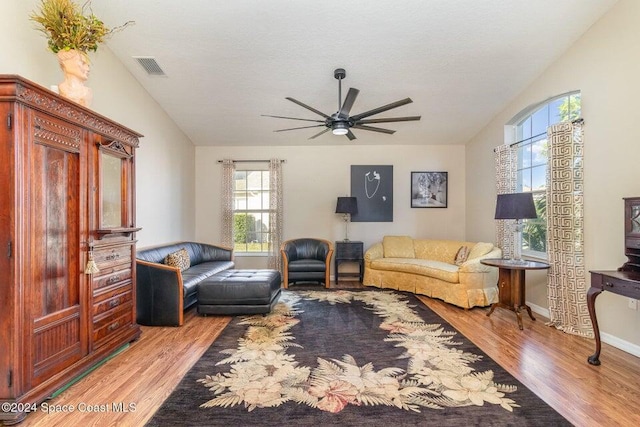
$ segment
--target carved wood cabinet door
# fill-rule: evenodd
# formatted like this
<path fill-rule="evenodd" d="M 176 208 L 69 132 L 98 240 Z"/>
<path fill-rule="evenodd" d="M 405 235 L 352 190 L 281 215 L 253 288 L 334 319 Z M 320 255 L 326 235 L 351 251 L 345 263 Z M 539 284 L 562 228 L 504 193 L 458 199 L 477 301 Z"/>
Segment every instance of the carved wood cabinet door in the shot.
<path fill-rule="evenodd" d="M 87 352 L 87 333 L 81 329 L 87 324 L 82 318 L 87 315 L 81 311 L 87 297 L 82 291 L 85 287 L 80 258 L 80 245 L 86 226 L 83 213 L 86 209 L 86 195 L 81 184 L 86 178 L 86 162 L 84 158 L 83 129 L 37 112 L 31 112 L 31 135 L 25 143 L 25 153 L 29 161 L 22 164 L 33 165 L 25 171 L 25 183 L 28 187 L 27 197 L 24 198 L 26 217 L 30 219 L 30 244 L 23 255 L 28 262 L 24 262 L 25 292 L 31 300 L 25 312 L 28 338 L 26 342 L 27 359 L 33 362 L 28 366 L 32 370 L 28 376 L 29 387 L 33 387 L 49 377 L 52 372 L 58 372 L 82 358 Z"/>

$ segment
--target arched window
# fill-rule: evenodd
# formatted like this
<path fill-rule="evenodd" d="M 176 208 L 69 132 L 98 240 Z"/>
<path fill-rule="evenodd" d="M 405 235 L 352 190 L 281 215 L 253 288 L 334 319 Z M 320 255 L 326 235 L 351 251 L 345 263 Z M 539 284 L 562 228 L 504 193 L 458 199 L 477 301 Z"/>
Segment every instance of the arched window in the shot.
<path fill-rule="evenodd" d="M 532 257 L 546 259 L 546 182 L 547 160 L 547 128 L 559 122 L 574 120 L 581 116 L 581 95 L 578 90 L 551 98 L 527 108 L 514 117 L 506 126 L 506 144 L 512 145 L 517 148 L 517 179 L 516 192 L 532 192 L 537 212 L 538 218 L 523 221 L 525 225 L 522 236 L 522 254 Z"/>

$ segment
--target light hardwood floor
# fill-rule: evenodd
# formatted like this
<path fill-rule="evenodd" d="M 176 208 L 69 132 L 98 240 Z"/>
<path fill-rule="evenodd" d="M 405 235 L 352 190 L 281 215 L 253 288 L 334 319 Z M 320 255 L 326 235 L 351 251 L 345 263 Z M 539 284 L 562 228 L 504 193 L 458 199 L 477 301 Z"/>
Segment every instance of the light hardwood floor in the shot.
<path fill-rule="evenodd" d="M 486 316 L 488 309 L 479 308 L 464 310 L 439 301 L 421 297 L 425 304 L 436 312 L 524 384 L 574 424 L 580 426 L 640 426 L 640 359 L 604 343 L 600 359 L 603 365 L 597 367 L 589 365 L 586 360 L 594 350 L 594 341 L 566 334 L 546 326 L 543 318 L 532 321 L 525 316 L 523 332 L 518 329 L 514 313 L 497 308 L 490 318 Z M 228 323 L 230 317 L 199 317 L 192 309 L 186 314 L 184 327 L 143 327 L 142 337 L 126 350 L 95 370 L 55 398 L 46 402 L 50 411 L 56 409 L 57 413 L 45 413 L 43 403 L 38 411 L 29 415 L 19 426 L 141 426 L 149 419 L 188 370 L 215 339 Z M 332 287 L 337 288 L 352 288 L 359 285 L 346 281 Z M 130 408 L 128 412 L 117 411 L 123 407 Z"/>

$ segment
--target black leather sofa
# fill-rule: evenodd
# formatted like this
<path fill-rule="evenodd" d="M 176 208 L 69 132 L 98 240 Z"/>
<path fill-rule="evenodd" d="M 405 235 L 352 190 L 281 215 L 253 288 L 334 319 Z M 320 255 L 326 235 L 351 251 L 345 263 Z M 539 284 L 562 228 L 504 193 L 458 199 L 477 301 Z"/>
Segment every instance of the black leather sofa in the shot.
<path fill-rule="evenodd" d="M 183 324 L 183 311 L 197 302 L 197 289 L 199 283 L 219 272 L 235 268 L 232 249 L 208 244 L 192 242 L 178 242 L 139 250 L 136 255 L 137 273 L 136 295 L 137 319 L 138 324 L 150 326 L 179 326 Z M 169 254 L 177 251 L 184 247 L 189 254 L 191 267 L 183 271 L 178 268 L 163 264 L 165 257 Z"/>

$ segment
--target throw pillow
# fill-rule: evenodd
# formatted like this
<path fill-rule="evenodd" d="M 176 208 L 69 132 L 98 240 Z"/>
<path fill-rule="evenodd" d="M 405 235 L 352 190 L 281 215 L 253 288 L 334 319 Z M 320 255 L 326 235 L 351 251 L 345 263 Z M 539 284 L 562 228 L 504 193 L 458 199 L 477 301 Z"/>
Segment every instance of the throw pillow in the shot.
<path fill-rule="evenodd" d="M 164 262 L 167 265 L 180 268 L 182 272 L 190 267 L 190 259 L 189 254 L 185 247 L 175 252 L 169 254 L 165 257 Z"/>
<path fill-rule="evenodd" d="M 466 246 L 462 246 L 458 251 L 455 258 L 455 265 L 459 266 L 463 264 L 468 258 L 470 251 L 468 247 Z"/>
<path fill-rule="evenodd" d="M 480 257 L 487 254 L 493 250 L 494 246 L 492 243 L 479 242 L 472 248 L 468 256 L 468 259 L 472 259 Z"/>
<path fill-rule="evenodd" d="M 412 238 L 408 236 L 384 236 L 383 241 L 384 258 L 415 258 L 415 252 Z"/>

